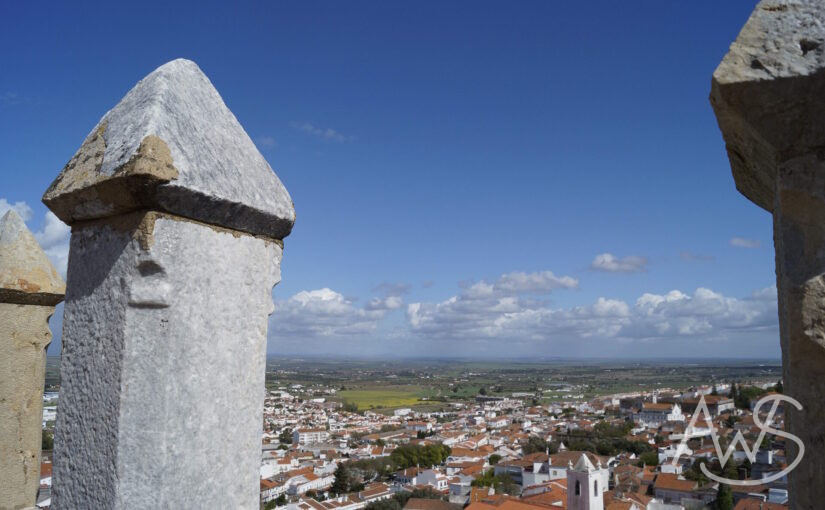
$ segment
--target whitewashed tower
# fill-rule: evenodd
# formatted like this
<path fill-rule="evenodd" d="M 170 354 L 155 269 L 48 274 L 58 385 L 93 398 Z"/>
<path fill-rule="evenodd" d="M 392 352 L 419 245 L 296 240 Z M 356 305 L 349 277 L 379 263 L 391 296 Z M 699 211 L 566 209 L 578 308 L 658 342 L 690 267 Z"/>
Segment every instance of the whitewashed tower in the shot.
<path fill-rule="evenodd" d="M 570 463 L 567 472 L 567 510 L 603 510 L 604 505 L 602 493 L 607 489 L 603 485 L 603 478 L 601 465 L 597 468 L 590 461 L 585 454 L 582 454 L 574 466 Z"/>
<path fill-rule="evenodd" d="M 267 318 L 272 311 L 271 288 L 279 282 L 283 238 L 289 234 L 296 216 L 289 194 L 197 64 L 181 59 L 166 63 L 143 79 L 98 123 L 43 197 L 44 203 L 72 228 L 64 319 L 60 404 L 55 435 L 53 508 L 258 508 Z"/>

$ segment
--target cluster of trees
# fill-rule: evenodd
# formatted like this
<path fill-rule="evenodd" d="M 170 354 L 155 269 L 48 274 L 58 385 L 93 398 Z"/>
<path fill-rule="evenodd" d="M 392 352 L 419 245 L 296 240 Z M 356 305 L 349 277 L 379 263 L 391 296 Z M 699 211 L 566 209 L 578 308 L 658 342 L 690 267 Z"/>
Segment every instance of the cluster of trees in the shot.
<path fill-rule="evenodd" d="M 688 469 L 684 471 L 683 475 L 686 479 L 696 481 L 702 486 L 711 481 L 702 471 L 700 467 L 704 464 L 709 472 L 719 476 L 731 479 L 739 479 L 738 468 L 737 464 L 730 458 L 724 468 L 718 459 L 710 460 L 703 458 L 698 458 Z"/>
<path fill-rule="evenodd" d="M 393 462 L 385 457 L 378 457 L 380 458 L 368 459 L 362 459 L 349 462 L 350 467 L 358 471 L 365 480 L 372 480 L 381 477 L 385 478 L 389 476 L 397 470 Z"/>
<path fill-rule="evenodd" d="M 278 439 L 280 443 L 285 444 L 291 444 L 293 435 L 291 429 L 285 427 L 279 434 Z"/>
<path fill-rule="evenodd" d="M 522 446 L 522 450 L 525 455 L 539 452 L 543 453 L 548 451 L 553 454 L 558 452 L 558 445 L 552 442 L 549 442 L 538 436 L 532 435 L 528 437 L 527 442 Z"/>
<path fill-rule="evenodd" d="M 400 446 L 393 451 L 390 458 L 397 469 L 403 469 L 414 466 L 430 467 L 442 463 L 448 458 L 451 453 L 451 447 L 438 443 L 423 446 L 406 444 Z"/>
<path fill-rule="evenodd" d="M 402 510 L 410 498 L 429 499 L 444 499 L 443 497 L 434 492 L 430 489 L 416 489 L 411 492 L 403 491 L 395 494 L 389 499 L 369 503 L 364 510 Z"/>
<path fill-rule="evenodd" d="M 344 494 L 362 490 L 364 486 L 364 481 L 362 473 L 357 469 L 347 463 L 340 463 L 336 469 L 334 476 L 334 480 L 330 490 L 334 494 Z"/>
<path fill-rule="evenodd" d="M 749 409 L 751 400 L 756 399 L 764 395 L 767 391 L 757 387 L 751 386 L 738 386 L 734 383 L 731 387 L 730 397 L 732 398 L 736 407 L 742 409 Z"/>
<path fill-rule="evenodd" d="M 616 426 L 605 422 L 595 424 L 593 431 L 573 430 L 563 439 L 569 450 L 581 450 L 609 456 L 625 451 L 640 455 L 653 450 L 651 445 L 643 441 L 633 441 L 626 438 L 634 424 L 627 422 Z"/>
<path fill-rule="evenodd" d="M 659 462 L 658 452 L 654 451 L 649 451 L 641 454 L 639 458 L 640 459 L 638 463 L 639 467 L 650 466 L 657 466 Z"/>
<path fill-rule="evenodd" d="M 343 400 L 342 404 L 344 412 L 356 413 L 360 412 L 359 411 L 358 405 L 354 402 L 349 401 L 347 400 Z"/>
<path fill-rule="evenodd" d="M 518 495 L 520 492 L 520 487 L 510 476 L 505 474 L 499 475 L 495 475 L 493 467 L 471 482 L 471 485 L 475 487 L 493 487 L 497 493 L 504 493 L 510 495 Z"/>
<path fill-rule="evenodd" d="M 276 499 L 269 502 L 264 506 L 264 510 L 271 510 L 281 506 L 285 506 L 288 502 L 285 494 L 281 494 Z"/>
<path fill-rule="evenodd" d="M 688 470 L 683 473 L 686 479 L 697 481 L 701 486 L 709 482 L 709 478 L 702 472 L 701 467 L 704 464 L 707 470 L 716 475 L 733 480 L 740 479 L 738 466 L 731 458 L 723 468 L 718 459 L 712 461 L 702 458 L 695 460 Z M 713 505 L 714 510 L 732 510 L 734 506 L 733 496 L 730 484 L 719 484 L 717 491 L 717 495 Z"/>
<path fill-rule="evenodd" d="M 339 464 L 338 468 L 336 469 L 332 492 L 339 494 L 360 490 L 363 485 L 379 478 L 387 478 L 395 472 L 399 470 L 415 466 L 426 468 L 443 463 L 451 453 L 451 449 L 441 444 L 423 445 L 404 445 L 397 447 L 390 456 L 371 459 L 362 459 Z"/>

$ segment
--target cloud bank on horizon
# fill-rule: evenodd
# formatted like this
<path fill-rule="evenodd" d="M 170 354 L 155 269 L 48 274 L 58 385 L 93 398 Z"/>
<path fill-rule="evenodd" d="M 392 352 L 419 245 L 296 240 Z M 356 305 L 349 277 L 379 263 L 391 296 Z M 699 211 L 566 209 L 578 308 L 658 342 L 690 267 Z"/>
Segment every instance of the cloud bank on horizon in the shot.
<path fill-rule="evenodd" d="M 726 296 L 709 288 L 699 287 L 691 292 L 675 290 L 662 294 L 643 292 L 632 302 L 601 296 L 591 303 L 577 306 L 557 306 L 551 298 L 556 293 L 580 289 L 580 279 L 545 271 L 504 273 L 494 280 L 460 284 L 458 292 L 442 301 L 405 300 L 413 287 L 408 283 L 384 282 L 371 289 L 376 295 L 359 304 L 359 300 L 327 287 L 300 291 L 285 299 L 275 298 L 275 311 L 269 321 L 269 351 L 301 354 L 303 348 L 325 354 L 367 354 L 371 352 L 395 352 L 386 345 L 376 349 L 377 344 L 396 342 L 449 345 L 466 349 L 477 343 L 513 345 L 516 351 L 499 350 L 502 355 L 559 353 L 553 349 L 570 342 L 607 342 L 629 345 L 656 345 L 676 341 L 746 341 L 750 335 L 778 338 L 777 297 L 775 286 L 760 289 L 745 297 Z M 35 236 L 60 273 L 65 277 L 69 250 L 70 228 L 48 211 Z M 589 270 L 611 273 L 638 273 L 646 271 L 648 259 L 640 256 L 617 257 L 609 252 L 596 255 Z M 0 215 L 13 208 L 27 222 L 34 220 L 32 209 L 24 202 L 12 202 L 0 197 Z M 736 247 L 757 247 L 756 243 L 730 242 Z"/>

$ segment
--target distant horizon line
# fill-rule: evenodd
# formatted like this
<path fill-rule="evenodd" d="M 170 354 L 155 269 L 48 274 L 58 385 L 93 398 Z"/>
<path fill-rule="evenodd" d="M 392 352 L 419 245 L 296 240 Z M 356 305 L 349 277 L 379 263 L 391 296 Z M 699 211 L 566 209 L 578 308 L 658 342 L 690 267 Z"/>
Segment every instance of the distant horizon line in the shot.
<path fill-rule="evenodd" d="M 529 364 L 552 362 L 589 362 L 593 363 L 616 362 L 626 363 L 631 362 L 645 363 L 664 362 L 681 362 L 706 363 L 711 362 L 715 364 L 727 362 L 741 363 L 746 362 L 781 365 L 781 358 L 739 357 L 729 357 L 666 356 L 652 357 L 629 356 L 625 357 L 578 357 L 556 356 L 536 357 L 514 356 L 510 357 L 502 356 L 478 357 L 446 356 L 422 356 L 406 355 L 398 356 L 386 355 L 372 356 L 364 355 L 296 354 L 267 353 L 265 359 L 280 358 L 287 360 L 347 361 L 395 362 L 407 361 L 470 362 L 513 362 Z M 48 358 L 60 358 L 60 354 L 55 355 L 47 355 Z"/>
<path fill-rule="evenodd" d="M 687 361 L 706 362 L 710 361 L 719 362 L 730 361 L 743 362 L 767 362 L 781 364 L 781 358 L 767 357 L 734 357 L 730 356 L 714 357 L 684 356 L 672 356 L 642 357 L 636 356 L 618 357 L 545 356 L 541 357 L 515 356 L 492 356 L 486 357 L 474 356 L 451 356 L 379 355 L 375 356 L 363 355 L 306 354 L 267 353 L 267 359 L 278 357 L 286 359 L 335 360 L 393 361 L 415 360 L 426 361 L 500 361 L 532 363 L 554 361 L 583 361 L 600 362 L 619 361 L 623 362 L 632 361 L 648 362 L 655 361 Z"/>

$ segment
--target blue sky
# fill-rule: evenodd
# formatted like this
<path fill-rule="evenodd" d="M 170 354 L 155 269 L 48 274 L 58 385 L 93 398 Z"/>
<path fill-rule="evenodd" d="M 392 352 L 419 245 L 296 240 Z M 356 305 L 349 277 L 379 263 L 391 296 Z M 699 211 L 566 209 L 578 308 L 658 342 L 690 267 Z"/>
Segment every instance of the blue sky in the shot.
<path fill-rule="evenodd" d="M 298 220 L 286 243 L 282 282 L 274 291 L 277 310 L 271 320 L 268 352 L 296 354 L 502 356 L 778 356 L 771 217 L 736 193 L 719 131 L 707 99 L 711 75 L 756 2 L 524 2 L 206 2 L 169 4 L 0 2 L 0 140 L 0 208 L 17 205 L 58 265 L 64 262 L 67 231 L 47 216 L 39 198 L 94 125 L 138 80 L 168 60 L 183 56 L 198 62 L 294 197 Z"/>

